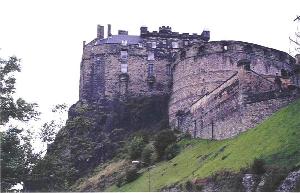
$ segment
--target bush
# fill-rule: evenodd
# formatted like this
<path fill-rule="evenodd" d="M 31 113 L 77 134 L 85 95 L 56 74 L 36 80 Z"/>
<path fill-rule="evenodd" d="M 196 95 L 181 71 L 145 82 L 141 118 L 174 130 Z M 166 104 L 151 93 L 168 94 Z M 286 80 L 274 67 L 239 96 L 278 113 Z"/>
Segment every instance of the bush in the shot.
<path fill-rule="evenodd" d="M 130 168 L 127 170 L 126 170 L 125 174 L 126 182 L 128 183 L 133 181 L 140 175 L 136 172 L 138 172 L 137 168 L 133 167 L 135 168 Z"/>
<path fill-rule="evenodd" d="M 152 162 L 153 163 L 154 160 L 153 159 L 154 148 L 152 144 L 149 144 L 143 149 L 141 157 L 142 161 L 146 164 L 145 165 L 149 166 Z"/>
<path fill-rule="evenodd" d="M 265 161 L 263 159 L 259 159 L 255 158 L 251 167 L 251 171 L 255 174 L 256 174 L 260 175 L 265 173 L 266 172 L 265 165 Z"/>
<path fill-rule="evenodd" d="M 129 142 L 128 149 L 130 159 L 137 159 L 141 157 L 141 154 L 145 145 L 144 141 L 142 137 L 138 137 L 136 136 Z"/>
<path fill-rule="evenodd" d="M 165 155 L 167 160 L 171 160 L 173 158 L 177 155 L 178 155 L 180 151 L 180 147 L 179 145 L 175 143 L 176 144 L 172 144 L 167 147 L 165 151 Z"/>
<path fill-rule="evenodd" d="M 165 150 L 170 144 L 175 143 L 177 138 L 172 130 L 161 130 L 156 136 L 154 142 L 154 146 L 157 153 L 158 158 L 161 159 L 165 153 Z"/>

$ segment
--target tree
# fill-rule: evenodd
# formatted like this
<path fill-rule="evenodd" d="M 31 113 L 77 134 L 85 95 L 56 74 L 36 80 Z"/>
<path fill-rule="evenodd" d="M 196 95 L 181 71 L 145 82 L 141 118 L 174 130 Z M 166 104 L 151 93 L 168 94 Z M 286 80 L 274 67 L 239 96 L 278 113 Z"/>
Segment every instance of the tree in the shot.
<path fill-rule="evenodd" d="M 35 109 L 38 105 L 35 103 L 28 103 L 21 98 L 14 100 L 13 95 L 15 92 L 15 83 L 16 81 L 15 76 L 15 72 L 20 72 L 21 70 L 20 65 L 20 61 L 21 60 L 14 56 L 7 60 L 0 58 L 0 125 L 4 125 L 8 122 L 10 118 L 16 119 L 22 121 L 27 121 L 36 118 L 39 114 Z"/>
<path fill-rule="evenodd" d="M 137 159 L 141 157 L 142 152 L 145 145 L 145 143 L 142 137 L 138 136 L 135 136 L 130 142 L 128 148 L 130 158 L 134 160 L 135 159 Z"/>
<path fill-rule="evenodd" d="M 39 154 L 34 154 L 31 144 L 32 135 L 29 131 L 26 133 L 16 127 L 10 126 L 5 130 L 0 132 L 1 142 L 1 190 L 3 191 L 8 189 L 14 185 L 23 181 L 29 176 L 33 166 L 39 158 Z M 36 103 L 28 103 L 24 100 L 22 98 L 14 99 L 15 87 L 16 80 L 14 74 L 21 71 L 20 64 L 20 60 L 14 56 L 7 60 L 0 58 L 0 126 L 6 126 L 9 121 L 13 119 L 25 122 L 37 118 L 40 113 L 35 110 L 38 106 Z"/>
<path fill-rule="evenodd" d="M 53 142 L 58 131 L 60 129 L 65 125 L 65 121 L 62 117 L 63 114 L 66 113 L 67 109 L 67 105 L 65 104 L 56 104 L 52 110 L 52 113 L 58 114 L 60 118 L 52 120 L 43 124 L 39 134 L 41 139 L 42 139 L 42 142 L 47 143 L 49 143 L 48 144 Z"/>
<path fill-rule="evenodd" d="M 290 41 L 291 42 L 293 46 L 293 50 L 291 51 L 290 51 L 293 55 L 294 53 L 296 54 L 300 54 L 300 31 L 299 26 L 298 27 L 297 25 L 297 30 L 294 35 L 293 37 L 289 37 Z M 297 16 L 294 20 L 294 22 L 297 22 L 298 26 L 300 22 L 300 16 Z"/>
<path fill-rule="evenodd" d="M 165 153 L 165 149 L 171 144 L 176 142 L 177 137 L 176 136 L 172 130 L 161 130 L 156 136 L 154 142 L 154 146 L 157 153 L 159 159 L 161 159 Z"/>
<path fill-rule="evenodd" d="M 33 166 L 39 159 L 39 154 L 34 154 L 30 141 L 31 140 L 30 135 L 22 135 L 22 130 L 14 127 L 10 127 L 6 132 L 0 132 L 1 140 L 1 185 L 2 183 L 1 190 L 3 191 L 8 189 L 12 186 L 18 183 L 26 181 L 29 176 Z"/>

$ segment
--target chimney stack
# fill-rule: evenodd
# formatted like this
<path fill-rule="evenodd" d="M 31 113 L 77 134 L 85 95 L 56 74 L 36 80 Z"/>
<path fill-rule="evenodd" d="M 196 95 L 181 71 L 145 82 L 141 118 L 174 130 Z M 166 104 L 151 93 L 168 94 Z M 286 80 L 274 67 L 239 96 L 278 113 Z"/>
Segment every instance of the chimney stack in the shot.
<path fill-rule="evenodd" d="M 104 26 L 98 25 L 97 28 L 97 38 L 102 39 L 104 38 Z"/>
<path fill-rule="evenodd" d="M 83 50 L 85 46 L 86 45 L 86 41 L 83 41 Z"/>
<path fill-rule="evenodd" d="M 110 37 L 112 36 L 111 31 L 111 24 L 108 24 L 108 27 L 107 36 Z"/>

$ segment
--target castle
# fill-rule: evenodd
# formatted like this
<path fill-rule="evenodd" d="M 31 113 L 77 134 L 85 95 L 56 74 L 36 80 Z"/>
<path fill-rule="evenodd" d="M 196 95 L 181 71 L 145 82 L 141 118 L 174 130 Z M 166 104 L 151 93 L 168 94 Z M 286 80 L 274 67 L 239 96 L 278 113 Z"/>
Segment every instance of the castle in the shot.
<path fill-rule="evenodd" d="M 299 56 L 298 61 L 287 53 L 273 49 L 250 43 L 238 41 L 209 41 L 211 32 L 204 30 L 200 35 L 195 34 L 173 32 L 170 26 L 161 26 L 158 31 L 149 32 L 147 27 L 140 27 L 140 36 L 128 35 L 127 31 L 119 30 L 117 35 L 112 35 L 109 23 L 106 38 L 104 36 L 104 26 L 97 25 L 97 37 L 89 43 L 83 42 L 83 54 L 80 69 L 80 101 L 99 103 L 104 100 L 118 99 L 122 101 L 132 97 L 146 96 L 169 95 L 169 123 L 171 127 L 176 127 L 185 132 L 190 132 L 193 137 L 212 139 L 223 139 L 231 137 L 257 125 L 274 112 L 299 97 L 300 77 Z"/>

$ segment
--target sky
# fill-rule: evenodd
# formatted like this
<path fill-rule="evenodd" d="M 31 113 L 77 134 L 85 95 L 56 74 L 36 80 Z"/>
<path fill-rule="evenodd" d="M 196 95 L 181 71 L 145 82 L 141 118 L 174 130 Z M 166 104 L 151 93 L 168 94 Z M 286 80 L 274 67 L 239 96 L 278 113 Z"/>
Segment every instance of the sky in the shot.
<path fill-rule="evenodd" d="M 290 47 L 289 36 L 296 31 L 296 25 L 293 21 L 300 12 L 300 0 L 286 0 L 282 1 L 272 0 L 163 0 L 108 0 L 104 1 L 100 0 L 18 0 L 0 0 L 0 57 L 15 55 L 22 60 L 22 72 L 17 75 L 17 95 L 22 97 L 29 102 L 35 102 L 39 104 L 41 112 L 46 115 L 53 105 L 62 103 L 73 104 L 78 100 L 79 90 L 80 65 L 82 53 L 82 41 L 92 41 L 96 36 L 97 23 L 103 25 L 107 31 L 107 24 L 112 24 L 112 33 L 116 34 L 118 29 L 128 30 L 130 35 L 138 35 L 140 26 L 147 26 L 150 31 L 158 30 L 159 26 L 166 25 L 171 26 L 173 31 L 184 33 L 201 33 L 203 29 L 209 29 L 211 33 L 211 41 L 226 40 L 234 40 L 250 42 L 288 52 Z"/>

